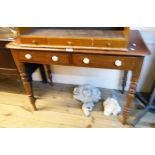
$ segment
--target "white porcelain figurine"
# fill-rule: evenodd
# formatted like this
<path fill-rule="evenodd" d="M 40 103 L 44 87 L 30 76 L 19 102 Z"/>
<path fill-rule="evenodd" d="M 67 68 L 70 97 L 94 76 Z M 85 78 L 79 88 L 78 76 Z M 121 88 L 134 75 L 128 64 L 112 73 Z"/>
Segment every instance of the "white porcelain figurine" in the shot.
<path fill-rule="evenodd" d="M 118 101 L 113 98 L 109 98 L 107 99 L 103 102 L 104 110 L 104 115 L 108 116 L 112 115 L 116 115 L 115 116 L 119 114 L 120 114 L 121 110 L 121 108 L 118 102 L 116 102 Z"/>
<path fill-rule="evenodd" d="M 82 108 L 83 111 L 86 116 L 90 116 L 91 112 L 97 103 L 101 98 L 101 93 L 99 89 L 91 85 L 87 84 L 85 85 L 83 85 L 75 88 L 73 94 L 74 99 L 81 101 L 83 103 Z"/>

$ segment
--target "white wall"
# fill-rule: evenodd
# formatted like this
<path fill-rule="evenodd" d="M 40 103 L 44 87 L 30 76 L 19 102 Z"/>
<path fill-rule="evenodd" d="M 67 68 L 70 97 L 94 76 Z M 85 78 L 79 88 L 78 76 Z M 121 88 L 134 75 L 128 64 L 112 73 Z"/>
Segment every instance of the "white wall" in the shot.
<path fill-rule="evenodd" d="M 145 92 L 150 91 L 152 85 L 155 79 L 155 27 L 152 27 L 148 28 L 141 28 L 141 29 L 139 28 L 144 39 L 144 40 L 146 43 L 151 52 L 151 55 L 146 57 L 144 63 L 140 79 L 138 86 L 138 90 L 144 91 Z"/>
<path fill-rule="evenodd" d="M 52 66 L 53 76 L 53 81 L 57 83 L 73 84 L 77 84 L 78 85 L 87 83 L 100 87 L 114 89 L 121 89 L 120 85 L 121 81 L 122 73 L 121 71 L 111 70 L 102 69 L 86 68 L 77 67 L 61 66 Z M 145 28 L 141 28 L 135 27 L 131 29 L 139 29 L 145 41 L 152 53 L 152 55 L 151 56 L 147 56 L 144 63 L 143 68 L 138 86 L 137 90 L 140 91 L 149 91 L 154 79 L 155 79 L 155 27 Z M 40 80 L 40 76 L 38 72 L 36 72 L 33 76 L 35 81 L 36 80 Z M 131 73 L 129 73 L 129 76 L 126 89 L 128 88 L 130 79 Z"/>

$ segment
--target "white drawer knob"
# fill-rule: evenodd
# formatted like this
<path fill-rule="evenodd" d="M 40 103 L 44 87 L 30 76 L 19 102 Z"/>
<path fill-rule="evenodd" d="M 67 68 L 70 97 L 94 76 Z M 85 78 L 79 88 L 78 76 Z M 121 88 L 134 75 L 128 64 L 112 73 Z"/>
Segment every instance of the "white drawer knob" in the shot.
<path fill-rule="evenodd" d="M 52 59 L 55 63 L 56 62 L 59 60 L 58 56 L 53 56 Z"/>
<path fill-rule="evenodd" d="M 89 64 L 90 63 L 90 59 L 86 58 L 84 58 L 83 61 L 85 64 Z"/>
<path fill-rule="evenodd" d="M 32 59 L 32 55 L 30 54 L 26 54 L 25 57 L 27 59 Z"/>
<path fill-rule="evenodd" d="M 111 43 L 109 42 L 106 44 L 109 48 L 111 45 Z"/>
<path fill-rule="evenodd" d="M 33 45 L 34 44 L 37 44 L 36 40 L 32 40 Z"/>
<path fill-rule="evenodd" d="M 118 60 L 116 60 L 115 63 L 115 65 L 119 67 L 122 66 L 122 61 Z"/>

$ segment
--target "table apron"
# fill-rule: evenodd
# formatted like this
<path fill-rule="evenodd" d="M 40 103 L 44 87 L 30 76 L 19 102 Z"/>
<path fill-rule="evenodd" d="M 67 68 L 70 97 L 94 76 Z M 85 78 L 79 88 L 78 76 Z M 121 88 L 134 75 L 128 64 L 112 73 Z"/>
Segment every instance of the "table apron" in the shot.
<path fill-rule="evenodd" d="M 120 56 L 115 55 L 93 54 L 89 53 L 85 54 L 71 53 L 62 53 L 58 52 L 42 51 L 21 50 L 23 51 L 16 50 L 12 50 L 12 53 L 16 61 L 27 63 L 32 63 L 47 64 L 56 65 L 75 66 L 85 67 L 98 68 L 112 69 L 121 70 L 135 70 L 135 69 L 138 64 L 137 64 L 141 58 L 142 57 L 132 56 L 128 56 L 124 55 Z M 55 57 L 59 60 L 56 61 L 52 61 L 53 57 Z M 26 56 L 28 54 L 32 57 L 29 59 L 27 59 Z M 115 62 L 118 61 L 121 63 L 119 65 Z M 90 62 L 84 62 L 85 59 Z"/>

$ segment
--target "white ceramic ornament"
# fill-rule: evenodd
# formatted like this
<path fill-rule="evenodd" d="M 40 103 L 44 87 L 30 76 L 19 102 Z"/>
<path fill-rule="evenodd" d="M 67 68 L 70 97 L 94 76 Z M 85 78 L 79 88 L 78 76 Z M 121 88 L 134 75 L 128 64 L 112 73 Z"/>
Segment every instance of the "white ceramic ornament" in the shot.
<path fill-rule="evenodd" d="M 110 98 L 106 99 L 103 103 L 104 109 L 104 115 L 108 116 L 112 115 L 116 115 L 115 116 L 121 113 L 121 108 L 119 104 L 116 99 L 112 98 Z"/>

